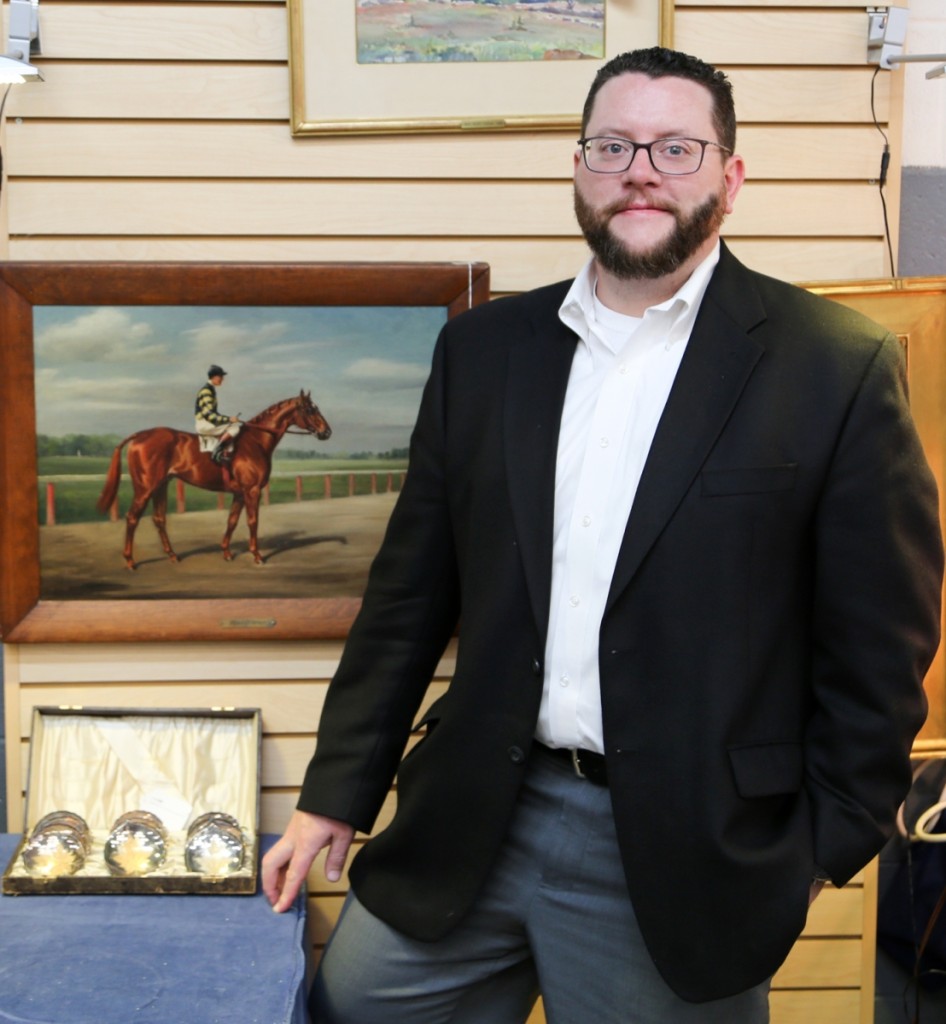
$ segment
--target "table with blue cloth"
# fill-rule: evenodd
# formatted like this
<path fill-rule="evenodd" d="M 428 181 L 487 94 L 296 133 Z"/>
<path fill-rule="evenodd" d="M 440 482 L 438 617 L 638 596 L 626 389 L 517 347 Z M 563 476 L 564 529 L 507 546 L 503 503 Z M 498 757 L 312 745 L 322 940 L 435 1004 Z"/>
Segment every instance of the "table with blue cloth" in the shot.
<path fill-rule="evenodd" d="M 304 894 L 282 915 L 275 914 L 260 891 L 253 895 L 153 895 L 55 896 L 21 895 L 0 897 L 0 1022 L 25 1024 L 306 1024 L 305 1000 L 307 948 Z M 0 834 L 0 871 L 6 868 L 17 847 L 20 836 Z M 275 836 L 261 836 L 262 853 L 275 842 Z"/>

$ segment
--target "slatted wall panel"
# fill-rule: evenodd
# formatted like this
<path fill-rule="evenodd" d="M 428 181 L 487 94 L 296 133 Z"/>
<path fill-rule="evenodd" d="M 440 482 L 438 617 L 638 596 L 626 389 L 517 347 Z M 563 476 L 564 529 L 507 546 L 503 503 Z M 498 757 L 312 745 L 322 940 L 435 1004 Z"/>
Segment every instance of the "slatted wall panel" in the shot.
<path fill-rule="evenodd" d="M 18 87 L 9 96 L 5 152 L 9 254 L 12 259 L 134 259 L 305 260 L 311 259 L 482 260 L 491 264 L 494 291 L 511 292 L 570 275 L 586 255 L 571 213 L 570 178 L 575 132 L 292 139 L 290 133 L 286 11 L 283 2 L 85 3 L 41 0 L 44 83 Z M 673 25 L 675 44 L 719 64 L 733 75 L 750 178 L 725 231 L 737 253 L 760 269 L 795 280 L 877 277 L 885 273 L 881 207 L 874 184 L 882 141 L 871 119 L 864 5 L 850 0 L 745 4 L 739 0 L 678 2 Z M 876 110 L 887 125 L 892 77 L 885 72 L 878 79 Z M 895 225 L 897 168 L 887 189 Z"/>
<path fill-rule="evenodd" d="M 341 650 L 338 644 L 283 643 L 279 644 L 237 644 L 209 652 L 202 645 L 134 645 L 134 658 L 128 656 L 131 649 L 114 645 L 8 645 L 5 649 L 5 732 L 7 743 L 8 818 L 11 831 L 19 831 L 24 817 L 32 710 L 34 706 L 65 706 L 178 709 L 228 706 L 261 708 L 263 721 L 260 831 L 280 834 L 293 810 L 302 775 L 316 744 L 316 728 L 328 684 Z M 347 877 L 334 884 L 325 882 L 320 860 L 311 874 L 309 907 L 314 944 L 319 948 L 337 916 L 347 888 Z M 453 651 L 443 658 L 424 705 L 442 693 L 453 667 Z M 392 793 L 375 828 L 382 829 L 393 815 L 395 799 Z"/>
<path fill-rule="evenodd" d="M 490 263 L 494 292 L 514 292 L 571 275 L 586 255 L 570 213 L 574 132 L 293 139 L 290 134 L 286 10 L 281 0 L 82 3 L 41 0 L 44 83 L 15 88 L 9 96 L 3 150 L 5 174 L 0 219 L 8 228 L 7 256 L 24 260 L 480 260 Z M 875 183 L 882 140 L 872 121 L 864 4 L 849 0 L 804 3 L 799 0 L 688 0 L 675 4 L 673 43 L 727 69 L 734 83 L 749 178 L 725 232 L 736 253 L 756 268 L 793 280 L 864 279 L 886 274 L 882 214 Z M 338 649 L 335 644 L 286 644 L 275 647 L 7 647 L 5 686 L 10 822 L 20 821 L 29 711 L 35 703 L 167 707 L 231 704 L 264 709 L 263 830 L 280 831 L 293 805 Z M 808 931 L 778 977 L 772 1003 L 774 1024 L 845 1024 L 872 1020 L 873 875 L 863 882 L 818 900 Z M 893 226 L 898 221 L 898 118 L 899 76 L 883 73 L 877 80 L 875 110 L 895 149 L 887 195 Z M 341 903 L 346 882 L 330 887 L 313 871 L 311 904 L 316 943 L 323 941 Z"/>
<path fill-rule="evenodd" d="M 300 781 L 316 741 L 315 727 L 340 648 L 336 643 L 234 644 L 209 650 L 201 644 L 135 645 L 133 656 L 121 645 L 8 645 L 5 649 L 5 700 L 9 821 L 13 830 L 23 820 L 32 708 L 36 706 L 135 707 L 164 708 L 232 706 L 261 708 L 263 721 L 261 831 L 279 834 L 292 811 Z M 773 1024 L 865 1024 L 872 1019 L 874 918 L 876 871 L 873 866 L 842 890 L 827 889 L 814 906 L 807 930 L 776 977 L 772 999 Z M 346 875 L 337 883 L 325 882 L 320 856 L 309 877 L 309 911 L 316 957 L 338 915 L 348 886 Z M 453 669 L 454 651 L 448 651 L 426 698 L 428 703 L 442 692 Z M 392 793 L 375 828 L 384 828 L 394 811 L 395 798 Z M 540 1006 L 529 1024 L 543 1022 Z"/>

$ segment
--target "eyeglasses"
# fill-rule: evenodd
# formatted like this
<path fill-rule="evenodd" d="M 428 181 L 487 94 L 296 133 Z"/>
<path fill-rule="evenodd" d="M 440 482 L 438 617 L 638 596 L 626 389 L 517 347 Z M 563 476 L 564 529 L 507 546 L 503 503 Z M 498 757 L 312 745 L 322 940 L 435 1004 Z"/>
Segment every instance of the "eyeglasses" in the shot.
<path fill-rule="evenodd" d="M 659 173 L 669 175 L 685 175 L 694 173 L 700 169 L 707 146 L 714 146 L 731 155 L 733 150 L 712 141 L 688 138 L 666 138 L 643 144 L 619 137 L 598 136 L 578 139 L 586 167 L 594 173 L 622 173 L 630 167 L 638 150 L 645 150 L 654 169 Z"/>

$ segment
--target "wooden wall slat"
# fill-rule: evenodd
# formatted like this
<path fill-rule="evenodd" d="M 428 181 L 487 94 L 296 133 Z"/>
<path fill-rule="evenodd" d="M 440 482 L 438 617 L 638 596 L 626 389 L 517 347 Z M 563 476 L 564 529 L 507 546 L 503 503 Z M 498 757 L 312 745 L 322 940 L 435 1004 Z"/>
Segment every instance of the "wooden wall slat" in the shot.
<path fill-rule="evenodd" d="M 82 645 L 32 644 L 21 647 L 19 676 L 24 685 L 53 683 L 63 685 L 71 683 L 91 687 L 92 693 L 99 684 L 116 683 L 154 683 L 191 685 L 195 680 L 194 666 L 199 663 L 207 647 L 194 643 L 142 643 L 134 646 L 136 658 L 128 658 L 129 648 L 121 645 L 91 643 Z M 200 665 L 199 679 L 204 682 L 217 682 L 227 685 L 238 680 L 278 679 L 290 682 L 315 678 L 328 679 L 333 674 L 343 643 L 326 641 L 318 645 L 303 643 L 238 643 L 222 646 L 215 656 L 213 665 Z"/>
<path fill-rule="evenodd" d="M 805 935 L 823 937 L 859 937 L 863 934 L 864 900 L 863 888 L 848 886 L 839 890 L 828 885 L 811 906 L 805 931 Z"/>
<path fill-rule="evenodd" d="M 861 942 L 857 939 L 840 939 L 802 938 L 796 943 L 785 962 L 773 977 L 773 988 L 859 988 L 861 971 Z"/>
<path fill-rule="evenodd" d="M 859 1020 L 859 992 L 855 990 L 776 991 L 770 994 L 771 1024 L 856 1024 Z"/>
<path fill-rule="evenodd" d="M 289 133 L 289 73 L 285 65 L 225 63 L 199 65 L 176 62 L 153 64 L 42 61 L 44 80 L 10 92 L 8 103 L 8 117 L 130 119 L 145 123 L 152 120 L 265 119 L 279 121 Z M 870 83 L 874 71 L 865 64 L 859 67 L 802 68 L 725 66 L 734 87 L 737 115 L 742 126 L 751 122 L 858 123 L 871 124 Z M 889 118 L 890 78 L 886 73 L 876 80 L 875 103 L 878 119 L 885 124 Z M 517 132 L 494 137 L 486 133 L 476 139 L 488 150 L 519 137 Z M 316 148 L 329 144 L 328 139 L 294 139 L 298 147 Z M 409 137 L 388 135 L 384 140 L 392 150 Z M 437 144 L 448 145 L 452 136 L 437 136 Z M 342 144 L 351 145 L 357 140 L 342 138 Z"/>
<path fill-rule="evenodd" d="M 261 815 L 260 830 L 264 833 L 281 834 L 295 807 L 298 797 L 298 790 L 264 790 L 261 796 Z M 347 886 L 347 882 L 330 883 L 325 880 L 323 861 L 320 857 L 314 864 L 309 874 L 310 884 L 317 891 L 343 891 Z M 393 793 L 386 798 L 371 834 L 376 834 L 389 825 L 394 815 L 396 799 Z"/>
<path fill-rule="evenodd" d="M 727 66 L 723 68 L 733 85 L 737 118 L 740 124 L 775 121 L 799 123 L 829 122 L 834 124 L 855 123 L 873 124 L 870 102 L 871 80 L 875 71 L 865 63 L 857 67 L 804 68 Z M 878 120 L 885 124 L 890 117 L 891 77 L 885 74 L 878 77 L 875 83 L 875 108 Z"/>
<path fill-rule="evenodd" d="M 758 9 L 743 6 L 739 10 L 678 8 L 674 22 L 674 44 L 676 48 L 694 54 L 715 65 L 738 64 L 765 65 L 865 65 L 867 50 L 867 20 L 863 11 Z"/>
<path fill-rule="evenodd" d="M 876 188 L 869 184 L 800 183 L 789 185 L 765 182 L 759 183 L 748 181 L 739 195 L 734 212 L 726 220 L 724 230 L 727 236 L 734 237 L 738 235 L 769 236 L 882 236 L 882 209 Z M 832 208 L 841 203 L 842 209 Z"/>
<path fill-rule="evenodd" d="M 419 233 L 428 237 L 440 235 L 567 236 L 576 233 L 569 183 L 429 182 L 421 189 L 410 183 L 388 182 L 179 181 L 166 182 L 114 180 L 106 184 L 98 179 L 53 181 L 25 179 L 8 183 L 10 236 L 47 234 L 170 235 L 364 235 L 378 238 Z M 728 235 L 880 236 L 882 229 L 881 209 L 874 187 L 867 184 L 747 182 L 725 227 Z M 483 211 L 504 210 L 504 217 L 484 217 Z"/>
<path fill-rule="evenodd" d="M 411 135 L 392 145 L 391 139 L 371 137 L 293 141 L 285 125 L 253 123 L 178 124 L 117 122 L 63 122 L 55 124 L 30 120 L 7 126 L 7 174 L 12 178 L 63 175 L 63 153 L 69 153 L 69 177 L 148 177 L 179 178 L 362 179 L 367 178 L 414 179 L 422 168 L 425 179 L 571 180 L 577 132 L 520 134 L 491 143 L 503 145 L 501 161 L 484 141 L 461 135 L 443 139 Z M 746 161 L 750 180 L 864 180 L 878 176 L 883 139 L 873 125 L 831 126 L 766 125 L 740 130 L 738 150 Z"/>
<path fill-rule="evenodd" d="M 8 118 L 25 117 L 128 119 L 143 123 L 155 120 L 261 119 L 279 121 L 289 135 L 289 72 L 285 65 L 160 63 L 155 65 L 43 61 L 44 80 L 11 92 L 8 102 Z"/>
<path fill-rule="evenodd" d="M 65 686 L 56 683 L 28 688 L 21 703 L 19 727 L 21 738 L 29 737 L 32 706 L 143 707 L 167 709 L 226 707 L 261 707 L 265 730 L 270 733 L 290 733 L 300 728 L 303 723 L 311 730 L 318 723 L 328 683 L 270 681 L 263 687 L 257 682 L 230 682 L 210 683 L 195 681 L 185 686 L 160 684 L 136 685 L 113 684 Z"/>
<path fill-rule="evenodd" d="M 25 238 L 13 239 L 9 255 L 16 260 L 123 260 L 288 261 L 375 260 L 379 251 L 376 238 L 173 238 L 159 239 L 135 237 Z M 412 262 L 468 260 L 489 262 L 493 293 L 516 292 L 572 277 L 588 256 L 582 239 L 509 239 L 456 237 L 443 239 L 422 238 L 392 239 L 384 244 L 387 259 Z M 726 236 L 736 256 L 762 272 L 798 281 L 830 280 L 838 277 L 842 267 L 847 278 L 870 279 L 884 275 L 883 253 L 875 238 L 840 238 L 761 239 Z"/>
<path fill-rule="evenodd" d="M 120 644 L 28 644 L 17 647 L 17 678 L 24 685 L 77 683 L 94 687 L 100 683 L 128 682 L 189 683 L 194 682 L 194 667 L 206 653 L 208 645 L 184 642 L 172 644 L 153 642 L 128 646 Z M 328 680 L 333 673 L 343 646 L 342 641 L 286 642 L 239 642 L 216 646 L 212 664 L 200 665 L 200 680 L 221 682 L 271 680 L 297 681 Z M 455 641 L 448 645 L 435 676 L 447 676 L 455 669 Z M 127 656 L 132 649 L 135 657 Z"/>
<path fill-rule="evenodd" d="M 158 60 L 207 62 L 232 60 L 285 62 L 288 58 L 288 34 L 285 9 L 277 4 L 260 5 L 219 3 L 107 3 L 103 4 L 57 3 L 53 0 L 44 0 L 41 13 L 42 57 L 51 59 Z"/>

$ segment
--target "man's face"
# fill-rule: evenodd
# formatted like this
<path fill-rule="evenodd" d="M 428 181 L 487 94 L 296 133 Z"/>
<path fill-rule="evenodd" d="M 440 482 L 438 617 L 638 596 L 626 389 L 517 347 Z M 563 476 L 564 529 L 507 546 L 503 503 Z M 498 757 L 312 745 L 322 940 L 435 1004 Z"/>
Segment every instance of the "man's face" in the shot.
<path fill-rule="evenodd" d="M 742 161 L 713 146 L 707 146 L 700 170 L 692 174 L 674 176 L 655 172 L 646 152 L 638 150 L 629 168 L 623 173 L 602 174 L 589 171 L 579 151 L 575 158 L 575 209 L 580 227 L 601 268 L 621 279 L 655 279 L 674 273 L 687 264 L 694 268 L 715 244 L 723 218 L 730 212 L 744 177 Z M 644 144 L 662 138 L 685 137 L 719 142 L 712 118 L 712 95 L 701 84 L 675 77 L 652 79 L 640 73 L 626 73 L 608 81 L 598 92 L 585 136 L 615 136 Z"/>
<path fill-rule="evenodd" d="M 221 375 L 215 375 L 210 378 L 210 381 L 214 386 L 219 387 L 224 381 L 224 377 Z"/>

